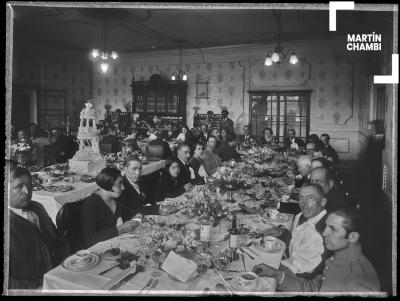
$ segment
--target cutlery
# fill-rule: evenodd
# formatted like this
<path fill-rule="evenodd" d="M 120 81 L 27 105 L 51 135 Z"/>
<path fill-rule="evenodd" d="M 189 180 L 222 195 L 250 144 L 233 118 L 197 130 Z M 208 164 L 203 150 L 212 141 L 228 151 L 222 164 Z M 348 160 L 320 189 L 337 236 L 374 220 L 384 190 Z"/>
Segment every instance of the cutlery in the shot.
<path fill-rule="evenodd" d="M 255 257 L 258 257 L 260 255 L 257 255 L 257 253 L 251 249 L 249 248 L 247 248 L 245 249 L 252 253 Z"/>
<path fill-rule="evenodd" d="M 115 265 L 114 265 L 107 269 L 99 273 L 98 275 L 102 275 L 115 268 L 116 267 L 120 267 L 121 265 L 122 264 L 117 264 Z"/>
<path fill-rule="evenodd" d="M 141 265 L 137 265 L 136 268 L 135 272 L 131 273 L 130 273 L 120 280 L 109 289 L 111 290 L 115 290 L 117 289 L 122 285 L 126 283 L 130 280 L 138 273 L 144 271 L 144 267 Z"/>
<path fill-rule="evenodd" d="M 241 259 L 246 273 L 247 273 L 246 265 L 245 264 L 244 255 L 243 254 L 239 254 L 241 255 Z"/>
<path fill-rule="evenodd" d="M 254 260 L 254 257 L 249 254 L 248 255 L 248 251 L 247 253 L 242 247 L 238 248 L 244 253 L 250 257 L 250 258 Z"/>
<path fill-rule="evenodd" d="M 246 247 L 250 247 L 253 243 L 253 241 L 252 241 L 246 245 Z"/>
<path fill-rule="evenodd" d="M 147 293 L 158 285 L 159 281 L 158 279 L 155 279 L 150 287 L 147 291 Z"/>
<path fill-rule="evenodd" d="M 138 294 L 142 292 L 145 288 L 150 287 L 154 279 L 155 278 L 150 278 L 144 287 L 140 290 Z"/>

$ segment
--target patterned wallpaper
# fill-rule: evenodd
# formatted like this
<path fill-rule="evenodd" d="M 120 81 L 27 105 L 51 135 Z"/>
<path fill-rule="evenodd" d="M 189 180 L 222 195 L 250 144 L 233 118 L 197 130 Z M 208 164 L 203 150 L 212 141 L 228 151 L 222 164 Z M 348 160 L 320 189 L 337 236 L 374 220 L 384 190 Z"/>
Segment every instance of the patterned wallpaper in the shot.
<path fill-rule="evenodd" d="M 232 62 L 228 63 L 186 64 L 183 67 L 189 78 L 188 82 L 187 103 L 187 118 L 189 126 L 192 126 L 194 112 L 205 113 L 210 109 L 215 113 L 220 113 L 221 108 L 227 108 L 230 113 L 230 118 L 235 121 L 242 111 L 243 97 L 243 85 L 245 76 L 241 65 L 237 62 Z M 96 72 L 94 73 L 93 88 L 94 96 L 97 113 L 103 116 L 105 111 L 104 106 L 107 103 L 112 105 L 112 110 L 119 108 L 124 111 L 124 104 L 131 101 L 132 96 L 130 87 L 132 76 L 137 80 L 148 80 L 152 74 L 157 73 L 168 75 L 177 71 L 178 66 L 174 65 L 159 65 L 137 66 L 114 66 L 111 71 L 106 75 Z M 209 81 L 209 99 L 196 99 L 196 80 L 203 81 Z"/>
<path fill-rule="evenodd" d="M 45 63 L 32 61 L 31 59 L 18 58 L 16 61 L 13 77 L 13 82 L 19 84 L 36 85 L 44 89 L 66 89 L 67 114 L 73 119 L 79 118 L 80 111 L 84 106 L 85 101 L 92 97 L 91 85 L 92 83 L 90 64 L 85 65 L 79 64 L 64 63 L 52 61 L 48 61 Z"/>

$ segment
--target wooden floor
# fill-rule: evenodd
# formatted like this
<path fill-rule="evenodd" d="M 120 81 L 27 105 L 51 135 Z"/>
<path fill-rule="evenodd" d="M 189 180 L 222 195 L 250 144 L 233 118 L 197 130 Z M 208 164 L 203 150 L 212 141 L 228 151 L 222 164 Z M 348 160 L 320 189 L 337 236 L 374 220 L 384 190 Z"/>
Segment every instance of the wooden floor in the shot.
<path fill-rule="evenodd" d="M 383 193 L 376 184 L 370 173 L 365 167 L 360 167 L 356 169 L 348 170 L 343 176 L 347 183 L 356 191 L 360 204 L 360 212 L 363 228 L 363 232 L 361 236 L 361 240 L 363 252 L 372 263 L 376 270 L 380 279 L 382 289 L 392 296 L 392 220 L 391 203 L 383 194 Z"/>

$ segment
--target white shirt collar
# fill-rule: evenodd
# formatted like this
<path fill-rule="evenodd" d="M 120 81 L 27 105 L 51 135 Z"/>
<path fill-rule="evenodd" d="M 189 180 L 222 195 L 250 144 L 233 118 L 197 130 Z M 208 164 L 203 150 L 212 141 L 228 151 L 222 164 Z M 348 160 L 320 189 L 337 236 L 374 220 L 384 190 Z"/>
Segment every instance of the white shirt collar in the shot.
<path fill-rule="evenodd" d="M 322 218 L 327 213 L 325 209 L 320 212 L 320 213 L 315 216 L 311 218 L 306 221 L 308 223 L 310 223 L 314 225 L 319 222 Z"/>
<path fill-rule="evenodd" d="M 137 183 L 133 183 L 129 178 L 130 177 L 126 177 L 129 182 L 132 186 L 138 193 L 139 195 L 140 193 L 140 188 L 138 184 Z"/>
<path fill-rule="evenodd" d="M 185 166 L 188 164 L 186 163 L 178 156 L 178 158 L 184 165 Z"/>
<path fill-rule="evenodd" d="M 15 213 L 16 214 L 26 219 L 27 218 L 25 213 L 24 213 L 22 209 L 18 208 L 14 208 L 9 206 L 9 209 Z"/>

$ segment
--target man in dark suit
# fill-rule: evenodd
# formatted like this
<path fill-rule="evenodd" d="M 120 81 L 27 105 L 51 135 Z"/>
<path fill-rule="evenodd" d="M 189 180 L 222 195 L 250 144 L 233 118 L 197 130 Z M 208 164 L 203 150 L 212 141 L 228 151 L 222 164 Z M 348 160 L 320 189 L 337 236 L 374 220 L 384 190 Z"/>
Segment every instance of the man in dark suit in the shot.
<path fill-rule="evenodd" d="M 347 203 L 344 194 L 335 184 L 334 180 L 334 176 L 331 171 L 326 168 L 322 167 L 318 167 L 310 171 L 310 182 L 313 183 L 319 184 L 322 188 L 324 192 L 327 199 L 326 210 L 330 212 L 337 209 L 342 208 L 347 206 Z"/>
<path fill-rule="evenodd" d="M 59 265 L 64 258 L 68 255 L 69 250 L 66 243 L 59 234 L 51 219 L 42 205 L 31 200 L 33 188 L 31 175 L 27 169 L 20 167 L 10 166 L 13 164 L 8 164 L 10 172 L 10 193 L 9 197 L 10 233 L 9 256 L 9 289 L 36 289 L 41 288 L 43 281 L 43 275 L 55 266 Z"/>
<path fill-rule="evenodd" d="M 124 190 L 121 195 L 117 200 L 122 207 L 122 213 L 121 215 L 123 222 L 129 220 L 137 214 L 139 213 L 145 215 L 158 214 L 158 207 L 150 203 L 146 195 L 143 191 L 143 185 L 141 180 L 142 168 L 142 163 L 140 159 L 133 155 L 127 157 L 124 162 L 124 173 L 123 180 Z"/>
<path fill-rule="evenodd" d="M 251 140 L 255 140 L 255 137 L 251 135 L 251 130 L 249 125 L 244 125 L 243 129 L 243 133 L 245 134 L 239 136 L 237 140 L 237 141 L 239 145 L 243 145 L 245 148 L 251 145 Z"/>
<path fill-rule="evenodd" d="M 325 150 L 328 156 L 332 158 L 335 165 L 338 164 L 339 158 L 337 153 L 334 148 L 330 145 L 330 136 L 327 134 L 322 134 L 320 138 L 325 147 Z"/>
<path fill-rule="evenodd" d="M 210 136 L 210 130 L 209 132 L 208 125 L 206 124 L 202 124 L 201 127 L 201 131 L 198 137 L 198 141 L 204 144 L 206 144 L 206 142 L 208 138 L 209 134 Z"/>
<path fill-rule="evenodd" d="M 285 138 L 285 147 L 289 149 L 295 149 L 299 150 L 301 148 L 305 148 L 305 144 L 303 140 L 297 137 L 296 138 L 296 133 L 294 129 L 289 129 L 288 132 L 288 138 Z"/>
<path fill-rule="evenodd" d="M 192 185 L 191 183 L 194 178 L 194 172 L 190 171 L 191 167 L 189 167 L 190 151 L 190 147 L 186 144 L 183 143 L 178 145 L 177 152 L 177 157 L 180 170 L 177 180 L 178 180 L 178 184 L 184 187 L 185 191 L 187 191 L 191 189 Z"/>
<path fill-rule="evenodd" d="M 176 138 L 178 135 L 179 134 L 177 130 L 174 130 L 172 124 L 168 124 L 167 127 L 167 131 L 165 131 L 164 135 L 164 139 L 168 141 L 172 141 L 171 140 Z"/>
<path fill-rule="evenodd" d="M 224 108 L 221 112 L 222 118 L 220 122 L 219 123 L 219 131 L 220 133 L 223 128 L 228 132 L 231 133 L 234 133 L 234 125 L 233 121 L 229 118 L 228 119 L 229 112 L 225 109 Z"/>
<path fill-rule="evenodd" d="M 240 156 L 235 149 L 236 142 L 234 134 L 228 133 L 227 134 L 226 141 L 222 142 L 220 146 L 217 148 L 216 152 L 223 162 L 231 160 L 234 160 L 238 162 L 242 160 Z"/>
<path fill-rule="evenodd" d="M 44 151 L 57 163 L 64 163 L 73 157 L 76 151 L 78 150 L 76 145 L 73 140 L 68 137 L 64 135 L 59 127 L 52 128 L 52 135 L 54 140 L 53 144 L 44 147 Z"/>
<path fill-rule="evenodd" d="M 155 130 L 157 131 L 153 134 L 156 136 L 156 139 L 149 142 L 149 146 L 154 145 L 158 145 L 162 146 L 163 152 L 163 154 L 159 157 L 162 159 L 166 159 L 171 156 L 172 156 L 172 152 L 168 143 L 162 139 L 162 134 L 161 130 Z"/>
<path fill-rule="evenodd" d="M 111 146 L 111 153 L 116 153 L 120 151 L 121 149 L 120 142 L 117 136 L 116 129 L 112 127 L 111 127 L 109 128 L 108 129 L 108 134 L 104 136 L 104 137 L 101 142 L 101 144 L 110 144 Z"/>

